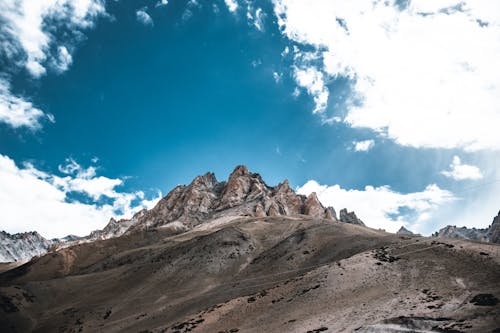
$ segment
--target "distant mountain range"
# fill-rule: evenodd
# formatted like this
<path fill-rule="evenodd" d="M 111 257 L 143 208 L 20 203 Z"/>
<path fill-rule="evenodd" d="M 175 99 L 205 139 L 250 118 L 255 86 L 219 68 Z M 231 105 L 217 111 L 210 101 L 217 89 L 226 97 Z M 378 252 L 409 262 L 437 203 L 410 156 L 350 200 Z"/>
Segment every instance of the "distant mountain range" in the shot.
<path fill-rule="evenodd" d="M 500 243 L 500 211 L 497 216 L 493 220 L 492 224 L 486 228 L 476 228 L 458 227 L 449 225 L 441 229 L 431 236 L 435 237 L 454 238 L 459 239 L 473 240 L 478 241 L 496 243 Z"/>

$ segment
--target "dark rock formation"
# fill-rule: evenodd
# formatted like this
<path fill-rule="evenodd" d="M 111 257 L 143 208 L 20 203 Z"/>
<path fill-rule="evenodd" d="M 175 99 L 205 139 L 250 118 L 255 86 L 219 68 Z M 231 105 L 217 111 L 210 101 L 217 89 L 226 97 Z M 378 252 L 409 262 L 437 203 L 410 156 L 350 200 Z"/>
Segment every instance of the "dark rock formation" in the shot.
<path fill-rule="evenodd" d="M 341 209 L 339 213 L 339 219 L 340 221 L 345 223 L 354 224 L 364 226 L 366 225 L 358 218 L 354 212 L 348 212 L 346 208 L 342 209 Z"/>

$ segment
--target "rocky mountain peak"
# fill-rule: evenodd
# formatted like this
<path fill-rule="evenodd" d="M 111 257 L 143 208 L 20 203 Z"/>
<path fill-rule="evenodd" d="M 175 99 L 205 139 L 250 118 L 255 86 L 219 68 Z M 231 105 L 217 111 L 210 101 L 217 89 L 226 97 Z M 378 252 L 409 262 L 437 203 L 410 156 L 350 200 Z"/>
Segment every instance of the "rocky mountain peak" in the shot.
<path fill-rule="evenodd" d="M 46 253 L 51 245 L 51 241 L 44 238 L 38 232 L 34 231 L 22 233 L 12 234 L 2 231 L 0 233 L 0 262 L 9 262 L 27 259 L 39 255 Z"/>
<path fill-rule="evenodd" d="M 403 226 L 401 226 L 401 227 L 396 233 L 396 234 L 407 235 L 413 235 L 415 234 Z"/>
<path fill-rule="evenodd" d="M 327 211 L 320 202 L 315 192 L 312 192 L 306 199 L 304 203 L 304 213 L 305 215 L 309 215 L 315 217 L 324 217 Z"/>
<path fill-rule="evenodd" d="M 229 179 L 231 179 L 233 177 L 238 177 L 246 175 L 250 175 L 250 173 L 247 167 L 243 165 L 238 165 L 238 167 L 237 165 L 231 174 L 230 173 Z"/>
<path fill-rule="evenodd" d="M 205 175 L 196 177 L 189 185 L 176 187 L 152 209 L 146 212 L 133 223 L 130 230 L 160 227 L 175 222 L 181 223 L 188 229 L 208 220 L 231 216 L 252 216 L 256 217 L 305 214 L 318 218 L 334 219 L 331 211 L 322 206 L 315 193 L 307 197 L 294 193 L 287 179 L 275 187 L 268 186 L 259 174 L 250 172 L 246 166 L 238 165 L 229 176 L 227 182 L 219 182 L 213 173 L 206 173 Z"/>
<path fill-rule="evenodd" d="M 341 222 L 365 226 L 365 224 L 358 218 L 354 212 L 348 212 L 346 208 L 342 209 L 341 209 L 339 213 L 339 219 Z"/>

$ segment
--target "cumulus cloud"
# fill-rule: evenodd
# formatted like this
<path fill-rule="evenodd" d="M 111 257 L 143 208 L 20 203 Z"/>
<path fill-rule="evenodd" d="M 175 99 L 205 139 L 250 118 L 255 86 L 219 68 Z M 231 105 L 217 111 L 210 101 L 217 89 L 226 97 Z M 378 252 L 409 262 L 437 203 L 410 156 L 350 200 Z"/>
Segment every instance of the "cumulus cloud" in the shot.
<path fill-rule="evenodd" d="M 151 199 L 146 199 L 144 192 L 123 192 L 116 189 L 123 184 L 123 180 L 105 177 L 96 175 L 96 167 L 84 168 L 72 159 L 67 160 L 65 165 L 58 167 L 61 175 L 51 174 L 36 168 L 31 164 L 27 163 L 20 167 L 8 156 L 0 155 L 0 209 L 2 213 L 2 223 L 1 228 L 9 232 L 20 232 L 30 230 L 36 230 L 46 237 L 60 237 L 70 234 L 85 235 L 93 230 L 104 227 L 111 217 L 129 217 L 135 212 L 143 208 L 150 208 L 161 198 L 161 193 Z M 91 203 L 68 198 L 71 193 L 77 193 L 84 194 L 91 198 Z M 106 199 L 105 204 L 98 204 L 98 199 Z"/>
<path fill-rule="evenodd" d="M 226 5 L 230 12 L 234 12 L 236 11 L 238 7 L 238 3 L 237 0 L 224 0 Z"/>
<path fill-rule="evenodd" d="M 45 118 L 54 123 L 54 119 L 52 115 L 45 115 L 40 109 L 36 108 L 33 104 L 22 97 L 17 96 L 12 93 L 10 83 L 6 80 L 0 77 L 0 122 L 6 123 L 14 128 L 25 127 L 32 129 L 37 129 L 41 127 L 41 121 Z"/>
<path fill-rule="evenodd" d="M 325 85 L 323 73 L 314 67 L 302 68 L 294 67 L 294 76 L 296 81 L 298 85 L 306 89 L 309 94 L 313 97 L 315 103 L 315 107 L 312 113 L 322 113 L 326 108 L 328 100 L 329 95 L 329 91 Z"/>
<path fill-rule="evenodd" d="M 500 125 L 500 37 L 500 2 L 485 0 L 408 1 L 362 0 L 347 3 L 339 0 L 274 0 L 274 10 L 281 30 L 299 49 L 302 54 L 309 52 L 312 46 L 318 55 L 318 62 L 305 62 L 297 56 L 294 70 L 297 83 L 313 96 L 315 103 L 314 113 L 320 113 L 326 109 L 329 90 L 325 85 L 328 80 L 340 77 L 347 78 L 353 83 L 351 99 L 346 102 L 346 111 L 341 120 L 354 128 L 368 128 L 405 146 L 443 148 L 460 148 L 472 151 L 487 149 L 500 149 L 500 141 L 496 133 Z"/>
<path fill-rule="evenodd" d="M 144 25 L 149 26 L 153 26 L 153 21 L 149 14 L 146 11 L 147 8 L 145 7 L 136 11 L 136 17 L 138 21 Z"/>
<path fill-rule="evenodd" d="M 370 150 L 370 149 L 374 147 L 374 140 L 365 140 L 361 141 L 357 141 L 353 142 L 353 147 L 354 151 L 358 152 L 365 151 L 365 152 Z"/>
<path fill-rule="evenodd" d="M 59 46 L 58 49 L 58 54 L 57 58 L 55 62 L 55 67 L 58 72 L 63 72 L 67 70 L 72 63 L 72 56 L 69 52 L 67 48 L 64 46 Z"/>
<path fill-rule="evenodd" d="M 458 156 L 454 156 L 451 164 L 450 165 L 450 170 L 441 171 L 441 174 L 449 178 L 456 180 L 475 180 L 482 179 L 483 175 L 481 171 L 477 166 L 462 164 L 461 160 Z"/>
<path fill-rule="evenodd" d="M 37 1 L 25 0 L 18 1 L 1 1 L 0 6 L 0 20 L 2 24 L 0 28 L 0 41 L 1 55 L 9 59 L 11 64 L 24 66 L 33 77 L 38 77 L 46 73 L 46 65 L 49 60 L 62 58 L 67 62 L 68 58 L 64 50 L 60 48 L 62 42 L 61 38 L 65 38 L 67 42 L 77 36 L 79 31 L 93 26 L 95 19 L 105 14 L 104 0 L 41 0 Z M 65 34 L 57 34 L 59 28 L 64 29 Z M 74 34 L 69 38 L 68 34 Z"/>
<path fill-rule="evenodd" d="M 375 187 L 371 186 L 366 186 L 364 190 L 343 189 L 338 185 L 329 186 L 320 184 L 314 180 L 310 180 L 305 184 L 297 189 L 297 193 L 307 195 L 312 192 L 316 192 L 319 199 L 324 206 L 332 206 L 339 210 L 343 208 L 355 211 L 356 215 L 365 222 L 366 225 L 373 228 L 381 228 L 391 232 L 395 232 L 403 225 L 411 229 L 416 232 L 421 232 L 425 227 L 426 222 L 430 220 L 438 209 L 445 204 L 453 201 L 456 199 L 452 193 L 446 190 L 440 188 L 434 184 L 428 185 L 423 191 L 410 193 L 401 193 L 394 191 L 388 186 Z"/>
<path fill-rule="evenodd" d="M 168 0 L 162 0 L 158 1 L 155 5 L 155 7 L 162 7 L 168 5 Z"/>

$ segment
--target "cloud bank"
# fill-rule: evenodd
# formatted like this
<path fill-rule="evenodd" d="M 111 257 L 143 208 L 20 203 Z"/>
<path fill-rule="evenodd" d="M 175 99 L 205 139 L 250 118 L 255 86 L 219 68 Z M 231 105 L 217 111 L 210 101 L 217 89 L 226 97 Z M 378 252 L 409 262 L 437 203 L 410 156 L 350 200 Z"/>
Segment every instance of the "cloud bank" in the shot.
<path fill-rule="evenodd" d="M 364 190 L 343 189 L 338 185 L 329 186 L 320 184 L 314 180 L 310 180 L 302 186 L 297 189 L 297 193 L 307 195 L 314 191 L 324 206 L 333 206 L 337 211 L 343 208 L 350 210 L 354 210 L 358 217 L 364 221 L 367 226 L 374 228 L 379 228 L 384 229 L 390 232 L 395 232 L 403 225 L 416 232 L 422 232 L 425 228 L 426 222 L 430 220 L 435 212 L 444 204 L 457 200 L 452 193 L 446 190 L 440 188 L 434 184 L 428 185 L 423 191 L 405 194 L 394 191 L 388 186 L 375 187 L 371 186 L 366 186 Z"/>
<path fill-rule="evenodd" d="M 346 113 L 341 115 L 344 122 L 353 128 L 368 128 L 405 146 L 435 148 L 459 148 L 471 151 L 500 148 L 500 140 L 496 134 L 500 124 L 500 19 L 500 2 L 485 0 L 446 0 L 436 1 L 418 0 L 408 1 L 362 0 L 351 2 L 336 0 L 274 0 L 274 9 L 281 31 L 295 46 L 294 57 L 295 61 L 294 70 L 297 84 L 302 87 L 313 97 L 315 104 L 314 112 L 324 117 L 337 111 L 328 106 L 329 82 L 337 78 L 347 78 L 353 83 L 351 98 L 346 104 Z"/>
<path fill-rule="evenodd" d="M 7 156 L 0 154 L 0 211 L 2 211 L 2 228 L 9 232 L 23 232 L 29 230 L 36 230 L 46 237 L 62 237 L 68 234 L 86 235 L 93 230 L 104 227 L 111 217 L 130 217 L 135 212 L 141 209 L 153 207 L 161 196 L 161 193 L 149 200 L 145 198 L 145 194 L 141 191 L 133 192 L 121 192 L 117 188 L 123 184 L 123 180 L 101 176 L 97 176 L 95 167 L 82 168 L 75 160 L 68 159 L 65 165 L 60 165 L 59 170 L 62 175 L 51 174 L 40 170 L 28 163 L 21 167 L 17 166 L 14 161 Z M 87 196 L 91 200 L 69 200 L 73 193 Z"/>

